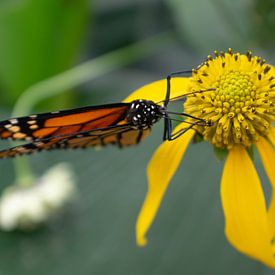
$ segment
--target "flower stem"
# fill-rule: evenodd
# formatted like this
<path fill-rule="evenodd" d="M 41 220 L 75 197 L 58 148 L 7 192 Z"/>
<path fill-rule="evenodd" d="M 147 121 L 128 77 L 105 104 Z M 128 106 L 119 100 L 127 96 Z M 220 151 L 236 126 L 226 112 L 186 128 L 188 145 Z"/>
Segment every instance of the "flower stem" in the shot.
<path fill-rule="evenodd" d="M 32 172 L 29 161 L 28 161 L 27 157 L 23 157 L 19 158 L 15 158 L 14 161 L 14 166 L 16 178 L 15 182 L 17 185 L 24 186 L 31 186 L 35 181 L 34 182 L 35 177 Z"/>

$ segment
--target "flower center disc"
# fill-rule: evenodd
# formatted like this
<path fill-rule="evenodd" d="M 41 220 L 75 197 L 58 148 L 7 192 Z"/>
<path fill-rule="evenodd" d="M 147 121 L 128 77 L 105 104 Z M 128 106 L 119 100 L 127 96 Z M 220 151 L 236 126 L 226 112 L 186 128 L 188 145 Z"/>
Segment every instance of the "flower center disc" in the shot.
<path fill-rule="evenodd" d="M 260 136 L 266 136 L 270 130 L 272 121 L 275 119 L 275 110 L 274 106 L 275 100 L 275 70 L 258 57 L 253 57 L 249 51 L 246 55 L 234 54 L 230 48 L 228 53 L 219 53 L 215 52 L 216 58 L 209 57 L 197 70 L 193 70 L 193 80 L 191 89 L 195 93 L 188 97 L 184 107 L 186 113 L 213 123 L 213 126 L 196 126 L 194 127 L 203 137 L 214 145 L 221 148 L 230 148 L 236 144 L 241 144 L 247 147 L 256 142 Z"/>
<path fill-rule="evenodd" d="M 214 106 L 221 107 L 223 114 L 230 114 L 232 117 L 237 114 L 242 112 L 242 108 L 245 106 L 250 106 L 255 98 L 255 88 L 249 76 L 240 72 L 236 71 L 237 72 L 231 72 L 227 74 L 221 76 L 219 80 L 212 85 L 217 89 L 213 95 L 214 103 L 213 101 Z"/>

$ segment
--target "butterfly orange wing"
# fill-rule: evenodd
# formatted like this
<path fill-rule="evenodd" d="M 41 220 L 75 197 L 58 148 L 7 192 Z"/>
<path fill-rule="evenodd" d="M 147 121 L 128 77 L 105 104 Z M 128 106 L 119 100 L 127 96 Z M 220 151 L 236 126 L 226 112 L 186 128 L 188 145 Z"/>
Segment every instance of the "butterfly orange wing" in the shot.
<path fill-rule="evenodd" d="M 32 143 L 17 146 L 6 150 L 0 151 L 0 158 L 13 157 L 18 155 L 29 154 L 43 150 L 75 148 L 84 148 L 96 146 L 103 146 L 109 144 L 115 144 L 121 147 L 137 144 L 149 134 L 150 129 L 144 130 L 136 130 L 131 128 L 126 119 L 128 109 L 131 105 L 127 103 L 119 103 L 105 105 L 80 108 L 51 113 L 47 113 L 7 120 L 0 123 L 0 137 L 3 139 L 10 138 L 16 140 L 30 140 Z"/>
<path fill-rule="evenodd" d="M 126 125 L 122 127 L 118 127 L 111 129 L 103 129 L 76 135 L 63 137 L 55 137 L 33 141 L 32 143 L 20 145 L 6 150 L 0 151 L 0 158 L 5 158 L 14 157 L 18 155 L 30 154 L 36 152 L 44 150 L 61 149 L 66 149 L 70 148 L 72 149 L 104 146 L 110 144 L 118 145 L 120 147 L 124 147 L 137 144 L 150 134 L 150 129 L 143 130 L 139 130 L 131 129 L 129 125 Z"/>
<path fill-rule="evenodd" d="M 45 138 L 53 136 L 70 135 L 75 133 L 89 131 L 100 128 L 105 128 L 118 123 L 126 123 L 125 119 L 129 105 L 128 103 L 119 103 L 117 104 L 110 104 L 98 106 L 93 106 L 55 112 L 47 113 L 16 118 L 0 122 L 0 138 L 5 139 L 9 138 L 15 140 L 20 140 L 33 141 L 33 140 Z"/>

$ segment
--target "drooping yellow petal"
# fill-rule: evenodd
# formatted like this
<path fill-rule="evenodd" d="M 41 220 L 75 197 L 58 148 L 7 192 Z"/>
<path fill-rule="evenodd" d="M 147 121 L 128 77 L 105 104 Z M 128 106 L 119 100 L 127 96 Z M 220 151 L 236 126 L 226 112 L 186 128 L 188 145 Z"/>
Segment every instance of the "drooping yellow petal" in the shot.
<path fill-rule="evenodd" d="M 270 130 L 269 135 L 268 133 L 268 137 L 274 147 L 275 147 L 275 129 L 273 126 Z"/>
<path fill-rule="evenodd" d="M 268 218 L 273 236 L 275 235 L 275 183 L 275 171 L 274 167 L 275 161 L 275 151 L 271 144 L 263 138 L 261 137 L 256 145 L 261 157 L 261 159 L 273 189 L 272 194 L 270 205 L 268 211 Z"/>
<path fill-rule="evenodd" d="M 274 189 L 275 187 L 275 171 L 274 167 L 275 163 L 275 151 L 271 144 L 264 138 L 262 137 L 260 137 L 258 142 L 256 143 L 257 149 L 260 154 L 262 162 L 264 166 L 266 172 L 269 178 L 271 184 Z"/>
<path fill-rule="evenodd" d="M 238 250 L 252 257 L 261 261 L 271 267 L 275 267 L 275 259 L 273 255 L 271 242 L 272 238 L 269 226 L 264 196 L 259 178 L 252 162 L 248 154 L 244 148 L 240 146 L 234 146 L 229 152 L 224 168 L 221 186 L 221 194 L 222 202 L 225 218 L 225 233 L 230 243 Z"/>
<path fill-rule="evenodd" d="M 167 83 L 166 78 L 162 80 L 156 81 L 142 87 L 135 91 L 124 100 L 124 102 L 130 102 L 137 99 L 144 99 L 151 100 L 155 102 L 159 102 L 165 99 L 167 87 Z M 174 98 L 175 97 L 184 95 L 186 93 L 190 92 L 189 88 L 190 86 L 190 79 L 192 78 L 172 78 L 171 81 L 171 91 L 170 98 Z"/>
<path fill-rule="evenodd" d="M 146 196 L 141 210 L 138 217 L 136 227 L 136 238 L 138 246 L 142 246 L 146 245 L 147 241 L 145 236 L 153 221 L 169 183 L 175 172 L 180 163 L 180 162 L 189 143 L 194 134 L 194 130 L 191 130 L 186 133 L 173 141 L 166 141 L 157 149 L 152 158 L 148 166 L 148 188 Z M 183 123 L 176 127 L 175 131 L 181 129 L 187 125 Z"/>
<path fill-rule="evenodd" d="M 275 192 L 273 189 L 272 194 L 270 205 L 268 211 L 268 218 L 270 225 L 273 236 L 274 239 L 275 233 Z"/>

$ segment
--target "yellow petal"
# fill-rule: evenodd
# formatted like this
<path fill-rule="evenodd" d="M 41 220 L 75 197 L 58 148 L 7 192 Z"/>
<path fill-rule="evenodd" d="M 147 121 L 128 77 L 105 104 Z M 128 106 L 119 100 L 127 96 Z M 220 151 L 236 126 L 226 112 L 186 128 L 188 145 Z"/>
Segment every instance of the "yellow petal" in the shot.
<path fill-rule="evenodd" d="M 273 239 L 274 239 L 275 233 L 275 193 L 273 189 L 272 194 L 270 205 L 268 211 L 268 218 L 270 225 L 271 230 L 273 235 Z"/>
<path fill-rule="evenodd" d="M 270 223 L 270 226 L 273 236 L 275 235 L 275 196 L 274 192 L 275 186 L 275 171 L 274 167 L 275 159 L 275 151 L 271 144 L 263 138 L 261 137 L 257 143 L 256 145 L 261 157 L 262 162 L 271 184 L 273 189 L 272 194 L 271 202 L 268 211 L 268 219 Z"/>
<path fill-rule="evenodd" d="M 271 145 L 265 138 L 261 137 L 260 137 L 258 142 L 256 143 L 257 149 L 260 154 L 262 162 L 264 166 L 266 172 L 269 178 L 271 184 L 274 189 L 275 187 L 275 171 L 274 167 L 275 161 L 275 152 L 272 146 Z"/>
<path fill-rule="evenodd" d="M 142 87 L 135 91 L 123 101 L 126 102 L 130 102 L 137 99 L 144 99 L 151 100 L 155 102 L 159 102 L 165 99 L 167 87 L 167 82 L 165 78 L 164 80 L 162 80 L 156 81 Z M 173 97 L 181 96 L 188 92 L 191 92 L 189 91 L 190 79 L 192 78 L 172 78 L 171 81 L 171 91 L 170 98 L 175 98 Z"/>
<path fill-rule="evenodd" d="M 141 246 L 146 245 L 147 241 L 145 236 L 151 225 L 159 207 L 165 192 L 171 179 L 176 171 L 178 167 L 186 149 L 190 141 L 194 134 L 194 130 L 191 130 L 186 133 L 173 141 L 166 141 L 157 149 L 152 158 L 148 166 L 147 175 L 148 173 L 148 189 L 147 194 L 137 220 L 136 229 L 136 236 L 137 244 Z M 187 125 L 182 123 L 176 127 L 175 131 L 177 131 Z"/>
<path fill-rule="evenodd" d="M 274 147 L 275 147 L 275 128 L 273 127 L 272 127 L 269 133 L 268 137 Z"/>
<path fill-rule="evenodd" d="M 244 148 L 240 146 L 234 146 L 229 152 L 224 168 L 221 186 L 221 194 L 222 202 L 225 218 L 225 233 L 230 243 L 238 250 L 251 257 L 261 261 L 271 267 L 275 267 L 275 257 L 274 259 L 271 243 L 271 234 L 268 221 L 264 195 L 262 190 L 260 181 L 251 159 Z"/>

